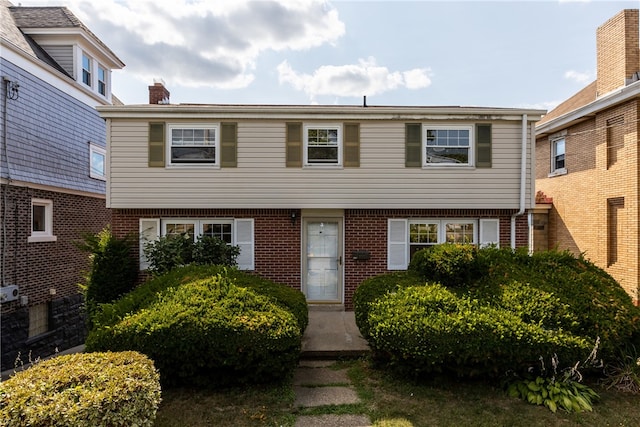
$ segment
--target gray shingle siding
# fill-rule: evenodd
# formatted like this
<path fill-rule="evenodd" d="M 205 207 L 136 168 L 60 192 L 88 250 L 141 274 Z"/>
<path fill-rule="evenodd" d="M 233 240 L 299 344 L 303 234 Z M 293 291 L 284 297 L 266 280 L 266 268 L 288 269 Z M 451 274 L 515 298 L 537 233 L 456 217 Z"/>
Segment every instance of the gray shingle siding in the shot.
<path fill-rule="evenodd" d="M 105 148 L 106 125 L 96 110 L 32 75 L 8 61 L 3 60 L 3 75 L 19 83 L 19 99 L 7 101 L 7 151 L 9 160 L 8 165 L 5 158 L 1 159 L 0 171 L 3 178 L 7 178 L 68 189 L 105 194 L 105 181 L 89 178 L 89 142 Z M 2 84 L 3 93 L 5 88 Z"/>

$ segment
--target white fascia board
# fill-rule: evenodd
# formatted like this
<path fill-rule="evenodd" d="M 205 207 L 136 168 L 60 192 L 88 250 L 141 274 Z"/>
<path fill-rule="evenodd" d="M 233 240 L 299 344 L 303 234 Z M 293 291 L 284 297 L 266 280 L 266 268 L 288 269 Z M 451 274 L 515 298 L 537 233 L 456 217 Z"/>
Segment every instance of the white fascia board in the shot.
<path fill-rule="evenodd" d="M 640 80 L 620 89 L 611 92 L 584 106 L 578 108 L 565 114 L 540 125 L 536 127 L 536 136 L 542 136 L 551 134 L 568 127 L 578 122 L 583 121 L 597 113 L 627 101 L 630 99 L 640 96 Z"/>
<path fill-rule="evenodd" d="M 79 44 L 85 50 L 95 57 L 106 66 L 113 69 L 122 69 L 125 65 L 115 54 L 96 41 L 96 39 L 88 34 L 81 28 L 22 28 L 22 31 L 33 38 L 40 46 L 66 44 Z"/>

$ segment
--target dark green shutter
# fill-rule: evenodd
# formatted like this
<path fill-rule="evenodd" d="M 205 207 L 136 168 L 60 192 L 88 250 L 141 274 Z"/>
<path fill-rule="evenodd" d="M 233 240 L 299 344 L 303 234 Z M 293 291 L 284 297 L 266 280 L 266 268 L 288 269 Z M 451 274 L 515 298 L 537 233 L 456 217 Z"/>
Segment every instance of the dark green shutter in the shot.
<path fill-rule="evenodd" d="M 148 167 L 165 167 L 165 123 L 149 123 L 148 155 Z"/>
<path fill-rule="evenodd" d="M 343 158 L 344 167 L 360 167 L 360 127 L 359 123 L 346 123 L 344 126 L 344 160 Z"/>
<path fill-rule="evenodd" d="M 492 129 L 491 124 L 476 124 L 476 167 L 481 168 L 492 168 Z"/>
<path fill-rule="evenodd" d="M 221 126 L 220 149 L 220 167 L 237 167 L 237 123 L 222 123 Z"/>
<path fill-rule="evenodd" d="M 407 123 L 405 126 L 405 167 L 422 167 L 422 148 L 421 123 Z"/>
<path fill-rule="evenodd" d="M 302 167 L 302 151 L 303 147 L 302 136 L 302 123 L 286 123 L 286 167 Z"/>

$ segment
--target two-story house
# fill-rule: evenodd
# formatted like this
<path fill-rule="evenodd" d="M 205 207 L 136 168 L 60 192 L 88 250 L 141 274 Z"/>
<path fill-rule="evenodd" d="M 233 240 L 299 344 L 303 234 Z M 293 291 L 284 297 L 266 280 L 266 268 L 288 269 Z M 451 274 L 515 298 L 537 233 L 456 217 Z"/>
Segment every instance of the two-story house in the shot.
<path fill-rule="evenodd" d="M 111 208 L 114 233 L 140 233 L 141 245 L 160 236 L 187 233 L 191 238 L 211 234 L 240 247 L 239 267 L 302 290 L 311 304 L 331 304 L 351 310 L 354 290 L 367 277 L 393 270 L 405 270 L 415 250 L 444 242 L 452 242 L 527 247 L 529 239 L 528 212 L 533 202 L 533 172 L 532 163 L 534 124 L 545 111 L 522 109 L 451 107 L 232 105 L 167 105 L 168 93 L 160 82 L 150 87 L 150 105 L 97 107 L 107 123 L 108 159 L 107 207 Z M 140 268 L 146 268 L 143 253 Z"/>
<path fill-rule="evenodd" d="M 109 222 L 110 214 L 105 205 L 106 178 L 105 169 L 106 147 L 106 130 L 104 121 L 95 110 L 96 105 L 111 105 L 115 101 L 111 94 L 111 71 L 125 66 L 119 58 L 65 7 L 18 7 L 5 0 L 0 0 L 0 107 L 0 187 L 1 369 L 13 368 L 19 352 L 23 361 L 60 351 L 84 343 L 85 327 L 79 283 L 88 267 L 88 255 L 74 246 L 84 232 L 98 233 Z"/>
<path fill-rule="evenodd" d="M 639 10 L 623 10 L 596 30 L 597 54 L 597 79 L 546 115 L 536 126 L 536 188 L 554 201 L 548 219 L 549 247 L 570 250 L 577 254 L 584 253 L 586 257 L 611 274 L 621 285 L 637 304 L 640 294 L 640 236 L 639 219 L 640 183 L 640 153 L 638 149 L 640 118 L 640 75 Z"/>

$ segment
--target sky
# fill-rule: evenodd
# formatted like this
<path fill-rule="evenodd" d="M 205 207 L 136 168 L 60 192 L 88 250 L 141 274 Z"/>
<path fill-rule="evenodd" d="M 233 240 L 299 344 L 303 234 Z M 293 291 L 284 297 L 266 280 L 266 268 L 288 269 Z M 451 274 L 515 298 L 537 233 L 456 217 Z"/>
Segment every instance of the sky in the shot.
<path fill-rule="evenodd" d="M 470 106 L 551 109 L 596 79 L 596 28 L 623 9 L 640 8 L 640 1 L 586 0 L 510 1 L 394 1 L 258 0 L 12 0 L 24 6 L 66 6 L 127 65 L 112 73 L 112 92 L 126 104 L 148 104 L 148 85 L 161 78 L 171 93 L 171 103 L 329 105 L 362 105 L 364 95 L 368 105 L 427 106 Z"/>

